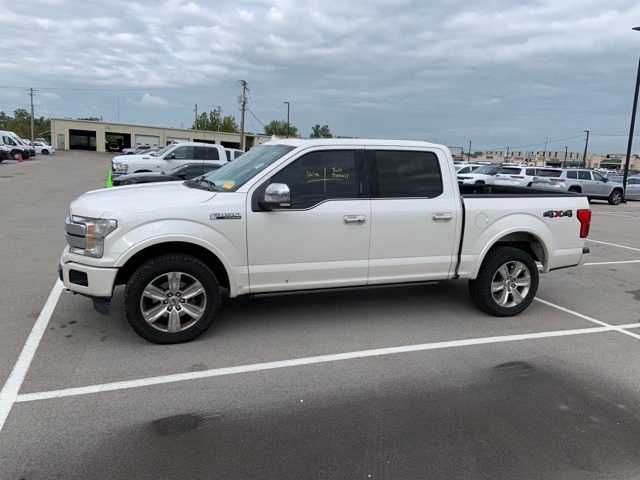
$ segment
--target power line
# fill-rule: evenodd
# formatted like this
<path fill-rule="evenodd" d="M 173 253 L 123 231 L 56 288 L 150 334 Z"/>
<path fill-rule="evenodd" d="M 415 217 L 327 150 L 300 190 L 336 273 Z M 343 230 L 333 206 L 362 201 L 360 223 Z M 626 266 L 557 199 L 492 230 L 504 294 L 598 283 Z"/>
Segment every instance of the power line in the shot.
<path fill-rule="evenodd" d="M 256 114 L 248 107 L 247 106 L 247 111 L 252 115 L 255 120 L 263 126 L 263 128 L 266 127 L 266 124 L 258 118 Z"/>

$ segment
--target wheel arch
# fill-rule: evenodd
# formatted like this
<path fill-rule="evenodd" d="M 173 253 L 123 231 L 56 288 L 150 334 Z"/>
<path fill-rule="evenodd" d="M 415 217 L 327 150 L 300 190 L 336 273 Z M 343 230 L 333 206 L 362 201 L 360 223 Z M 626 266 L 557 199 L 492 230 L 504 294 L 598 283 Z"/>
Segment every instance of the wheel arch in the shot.
<path fill-rule="evenodd" d="M 541 263 L 544 271 L 548 271 L 549 259 L 549 253 L 546 244 L 542 238 L 534 232 L 526 230 L 518 230 L 511 232 L 505 233 L 489 242 L 481 253 L 480 258 L 473 273 L 472 278 L 476 277 L 480 268 L 490 254 L 498 248 L 505 246 L 510 246 L 524 251 L 531 255 L 534 261 Z"/>
<path fill-rule="evenodd" d="M 146 246 L 129 257 L 119 269 L 114 283 L 117 285 L 126 283 L 135 270 L 146 261 L 150 259 L 164 254 L 173 253 L 178 253 L 191 255 L 201 260 L 209 266 L 215 274 L 221 286 L 227 289 L 231 289 L 231 283 L 228 269 L 218 255 L 205 247 L 192 242 L 184 241 L 165 241 Z"/>

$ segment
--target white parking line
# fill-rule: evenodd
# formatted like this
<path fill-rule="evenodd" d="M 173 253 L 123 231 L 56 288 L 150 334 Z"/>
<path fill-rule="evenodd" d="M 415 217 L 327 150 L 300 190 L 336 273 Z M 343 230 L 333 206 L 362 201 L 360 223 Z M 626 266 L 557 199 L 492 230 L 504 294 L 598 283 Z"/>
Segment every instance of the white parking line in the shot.
<path fill-rule="evenodd" d="M 541 303 L 556 309 L 596 324 L 607 327 L 619 332 L 637 339 L 640 339 L 640 335 L 630 332 L 626 331 L 625 328 L 634 328 L 624 325 L 616 326 L 588 316 L 567 308 L 558 305 L 540 298 L 536 297 L 535 300 Z"/>
<path fill-rule="evenodd" d="M 587 239 L 587 241 L 599 244 L 602 244 L 630 250 L 640 252 L 640 248 L 632 247 L 624 245 L 608 242 L 591 239 Z"/>
<path fill-rule="evenodd" d="M 50 293 L 34 325 L 13 368 L 0 393 L 0 432 L 18 396 L 21 387 L 37 349 L 44 334 L 64 287 L 61 282 L 57 280 Z"/>
<path fill-rule="evenodd" d="M 640 263 L 640 260 L 627 260 L 623 261 L 612 261 L 598 262 L 594 262 L 584 263 L 583 266 L 593 266 L 602 265 L 623 264 L 627 264 Z"/>
<path fill-rule="evenodd" d="M 350 360 L 424 351 L 436 350 L 538 339 L 599 333 L 619 330 L 623 327 L 628 328 L 640 327 L 640 323 L 635 323 L 622 326 L 603 326 L 587 328 L 498 336 L 439 342 L 364 350 L 299 358 L 270 362 L 244 365 L 199 371 L 174 374 L 101 384 L 22 394 L 18 395 L 16 402 L 28 402 L 99 393 L 193 380 L 263 371 Z"/>

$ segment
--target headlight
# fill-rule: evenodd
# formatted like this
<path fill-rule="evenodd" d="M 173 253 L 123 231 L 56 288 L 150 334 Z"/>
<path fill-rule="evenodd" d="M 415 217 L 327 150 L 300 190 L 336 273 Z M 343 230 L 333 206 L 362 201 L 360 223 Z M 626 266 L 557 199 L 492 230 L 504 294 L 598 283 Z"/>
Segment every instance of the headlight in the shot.
<path fill-rule="evenodd" d="M 128 165 L 124 163 L 120 163 L 112 162 L 112 169 L 113 173 L 122 174 L 127 173 L 128 169 Z"/>
<path fill-rule="evenodd" d="M 103 257 L 104 247 L 104 239 L 117 228 L 117 221 L 112 219 L 101 219 L 77 216 L 73 216 L 67 220 L 67 239 L 72 253 L 99 258 Z"/>

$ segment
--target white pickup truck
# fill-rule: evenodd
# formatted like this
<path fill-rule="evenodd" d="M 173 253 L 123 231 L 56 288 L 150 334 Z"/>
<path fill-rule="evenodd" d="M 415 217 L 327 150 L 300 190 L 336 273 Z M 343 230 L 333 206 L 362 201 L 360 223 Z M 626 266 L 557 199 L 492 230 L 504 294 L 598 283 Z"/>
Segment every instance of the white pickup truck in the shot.
<path fill-rule="evenodd" d="M 182 165 L 199 161 L 211 163 L 223 164 L 228 161 L 225 149 L 222 145 L 197 142 L 182 142 L 171 144 L 160 150 L 141 154 L 129 154 L 114 156 L 111 162 L 112 177 L 132 173 L 143 173 L 167 171 Z"/>
<path fill-rule="evenodd" d="M 520 314 L 532 301 L 538 287 L 539 273 L 580 264 L 591 218 L 587 197 L 566 192 L 543 192 L 512 187 L 458 185 L 450 151 L 444 146 L 423 142 L 349 139 L 300 140 L 280 139 L 255 147 L 231 163 L 198 179 L 91 191 L 73 201 L 66 222 L 67 245 L 60 260 L 60 276 L 68 290 L 94 298 L 95 307 L 105 312 L 116 285 L 125 285 L 125 310 L 131 326 L 143 337 L 156 343 L 175 343 L 191 340 L 206 330 L 216 317 L 222 298 L 261 293 L 457 279 L 469 279 L 471 297 L 479 308 L 497 317 Z"/>

